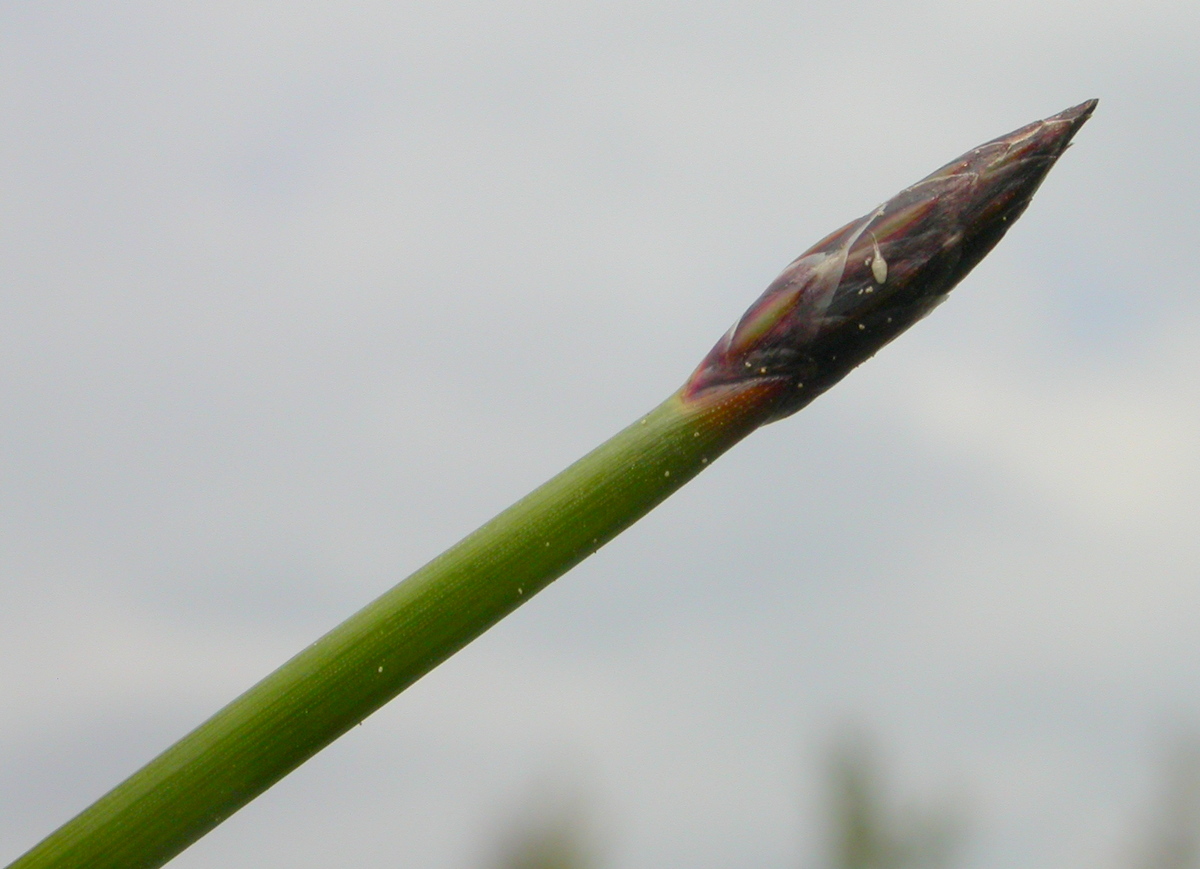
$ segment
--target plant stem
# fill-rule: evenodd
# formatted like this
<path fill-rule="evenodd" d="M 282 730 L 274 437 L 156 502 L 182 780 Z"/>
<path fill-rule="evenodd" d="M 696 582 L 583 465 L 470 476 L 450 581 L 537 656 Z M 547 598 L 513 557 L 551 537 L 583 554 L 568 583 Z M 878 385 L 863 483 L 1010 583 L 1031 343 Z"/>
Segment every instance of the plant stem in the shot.
<path fill-rule="evenodd" d="M 764 386 L 727 391 L 719 400 L 685 403 L 677 394 L 522 499 L 284 664 L 12 864 L 12 868 L 71 867 L 137 869 L 162 865 L 237 810 L 645 514 L 759 424 Z"/>
<path fill-rule="evenodd" d="M 938 304 L 1005 234 L 1096 105 L 1091 100 L 974 149 L 823 240 L 791 264 L 705 358 L 680 392 L 444 553 L 279 668 L 20 858 L 9 869 L 147 869 L 161 865 L 649 511 L 754 428 L 798 411 Z"/>

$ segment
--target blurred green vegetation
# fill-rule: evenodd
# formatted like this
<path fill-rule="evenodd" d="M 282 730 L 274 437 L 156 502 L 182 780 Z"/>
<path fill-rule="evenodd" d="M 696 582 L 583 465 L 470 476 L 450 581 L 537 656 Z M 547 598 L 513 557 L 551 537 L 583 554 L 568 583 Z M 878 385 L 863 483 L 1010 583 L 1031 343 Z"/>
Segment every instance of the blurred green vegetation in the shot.
<path fill-rule="evenodd" d="M 583 805 L 575 791 L 558 790 L 553 794 L 542 794 L 523 821 L 513 824 L 510 832 L 502 842 L 495 865 L 499 869 L 595 869 L 597 862 L 592 855 Z"/>
<path fill-rule="evenodd" d="M 955 863 L 963 837 L 963 820 L 949 807 L 896 807 L 885 786 L 885 779 L 873 747 L 864 735 L 855 734 L 841 740 L 832 751 L 827 790 L 826 824 L 831 838 L 827 860 L 828 869 L 947 869 Z"/>
<path fill-rule="evenodd" d="M 1135 845 L 1132 869 L 1200 869 L 1200 736 L 1189 734 L 1176 737 L 1165 753 L 1160 777 L 1159 792 L 1144 824 L 1144 830 Z"/>
<path fill-rule="evenodd" d="M 888 787 L 883 767 L 871 740 L 861 732 L 851 732 L 839 739 L 829 751 L 822 803 L 821 829 L 828 835 L 819 869 L 952 869 L 965 865 L 966 821 L 960 805 L 948 798 L 922 805 L 901 802 Z M 1107 865 L 1135 869 L 1200 869 L 1200 736 L 1192 735 L 1176 738 L 1163 756 L 1157 792 L 1138 822 L 1131 827 L 1130 849 Z M 576 802 L 571 808 L 555 807 L 534 814 L 535 819 L 516 826 L 493 865 L 498 869 L 596 869 L 600 865 L 587 845 L 586 825 Z"/>
<path fill-rule="evenodd" d="M 559 820 L 529 830 L 506 849 L 498 864 L 498 869 L 592 869 L 593 864 L 583 847 L 577 828 L 568 821 Z"/>

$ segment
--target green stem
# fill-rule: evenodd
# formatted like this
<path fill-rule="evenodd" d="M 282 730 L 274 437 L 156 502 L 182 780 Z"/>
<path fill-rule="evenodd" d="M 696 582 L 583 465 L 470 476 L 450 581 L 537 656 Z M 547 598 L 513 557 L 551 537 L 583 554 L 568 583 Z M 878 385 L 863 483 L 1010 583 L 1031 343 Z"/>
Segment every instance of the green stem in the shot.
<path fill-rule="evenodd" d="M 443 554 L 289 661 L 27 853 L 9 868 L 62 867 L 137 869 L 161 865 L 650 510 L 759 424 L 795 413 L 936 305 L 1004 235 L 1096 104 L 1092 100 L 980 146 L 832 235 L 792 263 L 706 357 L 683 390 Z"/>
<path fill-rule="evenodd" d="M 723 398 L 694 401 L 675 396 L 525 497 L 284 664 L 13 863 L 10 868 L 77 867 L 125 869 L 161 866 L 237 810 L 649 511 L 761 422 L 769 388 L 753 387 L 725 391 Z"/>

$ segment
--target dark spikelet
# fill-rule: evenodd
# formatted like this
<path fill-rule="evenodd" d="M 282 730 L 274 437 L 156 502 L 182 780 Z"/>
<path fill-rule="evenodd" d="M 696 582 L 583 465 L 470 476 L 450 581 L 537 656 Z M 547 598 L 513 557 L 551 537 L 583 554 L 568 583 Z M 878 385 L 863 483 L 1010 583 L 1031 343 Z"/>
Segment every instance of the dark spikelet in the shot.
<path fill-rule="evenodd" d="M 778 385 L 769 392 L 771 405 L 764 421 L 774 421 L 796 412 L 940 303 L 959 281 L 992 249 L 1028 205 L 1041 182 L 1098 104 L 1091 100 L 979 146 L 906 189 L 870 213 L 827 236 L 789 265 L 704 359 L 683 388 L 684 400 L 701 400 L 750 383 Z"/>

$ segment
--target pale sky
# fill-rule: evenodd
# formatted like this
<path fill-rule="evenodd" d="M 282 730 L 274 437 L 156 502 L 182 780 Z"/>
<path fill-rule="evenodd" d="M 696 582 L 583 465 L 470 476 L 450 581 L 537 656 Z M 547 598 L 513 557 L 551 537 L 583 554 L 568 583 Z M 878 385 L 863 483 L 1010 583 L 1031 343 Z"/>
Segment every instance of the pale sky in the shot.
<path fill-rule="evenodd" d="M 505 825 L 547 788 L 582 793 L 608 868 L 819 867 L 822 752 L 846 725 L 872 730 L 902 796 L 957 795 L 968 814 L 970 869 L 1120 869 L 1154 795 L 1156 762 L 1171 733 L 1200 727 L 1200 64 L 1200 3 L 1180 2 L 646 3 L 451 3 L 0 3 L 0 864 L 11 860 L 284 659 L 673 391 L 732 321 L 800 250 L 972 146 L 1094 96 L 1102 102 L 1015 229 L 940 309 L 799 415 L 758 432 L 634 528 L 179 857 L 173 867 L 484 867 Z"/>

